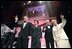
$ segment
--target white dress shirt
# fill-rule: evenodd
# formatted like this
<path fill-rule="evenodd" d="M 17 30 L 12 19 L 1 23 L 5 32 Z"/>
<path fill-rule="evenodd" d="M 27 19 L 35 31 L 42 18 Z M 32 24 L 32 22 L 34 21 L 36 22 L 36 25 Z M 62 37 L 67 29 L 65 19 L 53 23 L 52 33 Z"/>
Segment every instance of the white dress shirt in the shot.
<path fill-rule="evenodd" d="M 48 29 L 50 29 L 50 26 L 47 26 Z"/>
<path fill-rule="evenodd" d="M 27 22 L 26 22 L 23 24 L 23 28 L 26 26 Z"/>

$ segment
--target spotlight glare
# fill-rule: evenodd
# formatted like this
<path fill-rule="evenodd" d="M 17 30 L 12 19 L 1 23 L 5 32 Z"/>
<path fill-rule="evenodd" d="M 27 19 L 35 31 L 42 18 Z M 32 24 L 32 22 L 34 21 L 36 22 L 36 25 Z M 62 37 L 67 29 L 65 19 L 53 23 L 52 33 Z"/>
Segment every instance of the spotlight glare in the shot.
<path fill-rule="evenodd" d="M 30 3 L 31 3 L 31 1 L 27 1 Z"/>
<path fill-rule="evenodd" d="M 28 1 L 27 4 L 31 3 L 31 1 Z"/>
<path fill-rule="evenodd" d="M 42 1 L 39 1 L 39 3 L 42 3 Z"/>
<path fill-rule="evenodd" d="M 44 3 L 44 1 L 39 1 L 39 3 Z"/>

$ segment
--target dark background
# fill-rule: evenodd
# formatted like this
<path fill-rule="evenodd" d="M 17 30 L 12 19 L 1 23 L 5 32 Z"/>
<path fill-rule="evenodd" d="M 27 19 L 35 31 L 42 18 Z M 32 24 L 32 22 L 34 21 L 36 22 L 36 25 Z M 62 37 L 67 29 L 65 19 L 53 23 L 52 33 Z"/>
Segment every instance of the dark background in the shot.
<path fill-rule="evenodd" d="M 24 11 L 27 12 L 24 10 L 25 9 L 23 8 L 27 6 L 22 7 L 24 6 L 22 4 L 25 2 L 26 3 L 28 1 L 4 1 L 1 0 L 1 24 L 4 23 L 10 27 L 12 30 L 14 26 L 13 22 L 14 24 L 14 18 L 17 14 L 19 18 L 19 20 L 20 20 Z M 60 5 L 58 9 L 57 7 L 58 12 L 56 16 L 59 24 L 61 22 L 60 15 L 60 14 L 64 14 L 65 17 L 67 21 L 65 28 L 64 26 L 65 31 L 69 38 L 70 44 L 71 42 L 71 32 L 72 34 L 71 29 L 71 1 L 60 1 Z M 33 6 L 35 5 L 38 3 L 34 2 L 34 5 L 32 2 Z M 30 6 L 32 6 L 31 4 Z M 24 14 L 26 14 L 25 12 Z M 35 3 L 36 3 L 36 4 L 35 4 Z"/>

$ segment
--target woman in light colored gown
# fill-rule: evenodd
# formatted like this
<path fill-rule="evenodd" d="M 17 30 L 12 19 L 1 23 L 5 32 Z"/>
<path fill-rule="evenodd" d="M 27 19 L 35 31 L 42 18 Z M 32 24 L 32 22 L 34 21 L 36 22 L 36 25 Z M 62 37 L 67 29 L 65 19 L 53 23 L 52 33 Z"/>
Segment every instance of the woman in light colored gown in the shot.
<path fill-rule="evenodd" d="M 53 32 L 54 42 L 56 46 L 56 48 L 72 48 L 70 46 L 69 39 L 66 34 L 63 28 L 64 27 L 66 23 L 66 19 L 64 19 L 64 15 L 59 16 L 61 17 L 62 22 L 59 24 L 58 25 L 56 20 L 53 21 Z"/>

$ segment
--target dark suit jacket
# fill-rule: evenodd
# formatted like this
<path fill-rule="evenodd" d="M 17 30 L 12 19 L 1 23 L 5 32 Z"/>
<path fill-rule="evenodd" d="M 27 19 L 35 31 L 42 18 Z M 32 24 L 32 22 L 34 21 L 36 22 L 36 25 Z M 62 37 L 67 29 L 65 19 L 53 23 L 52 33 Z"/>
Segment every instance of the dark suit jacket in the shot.
<path fill-rule="evenodd" d="M 52 27 L 51 25 L 47 25 L 51 27 L 49 29 L 46 25 L 44 28 L 46 28 L 45 32 L 45 36 L 46 40 L 53 40 L 53 38 Z"/>
<path fill-rule="evenodd" d="M 21 24 L 21 30 L 19 34 L 19 37 L 22 39 L 27 39 L 30 34 L 31 36 L 32 30 L 32 23 L 29 22 L 28 21 L 26 25 L 23 29 L 23 24 Z"/>

